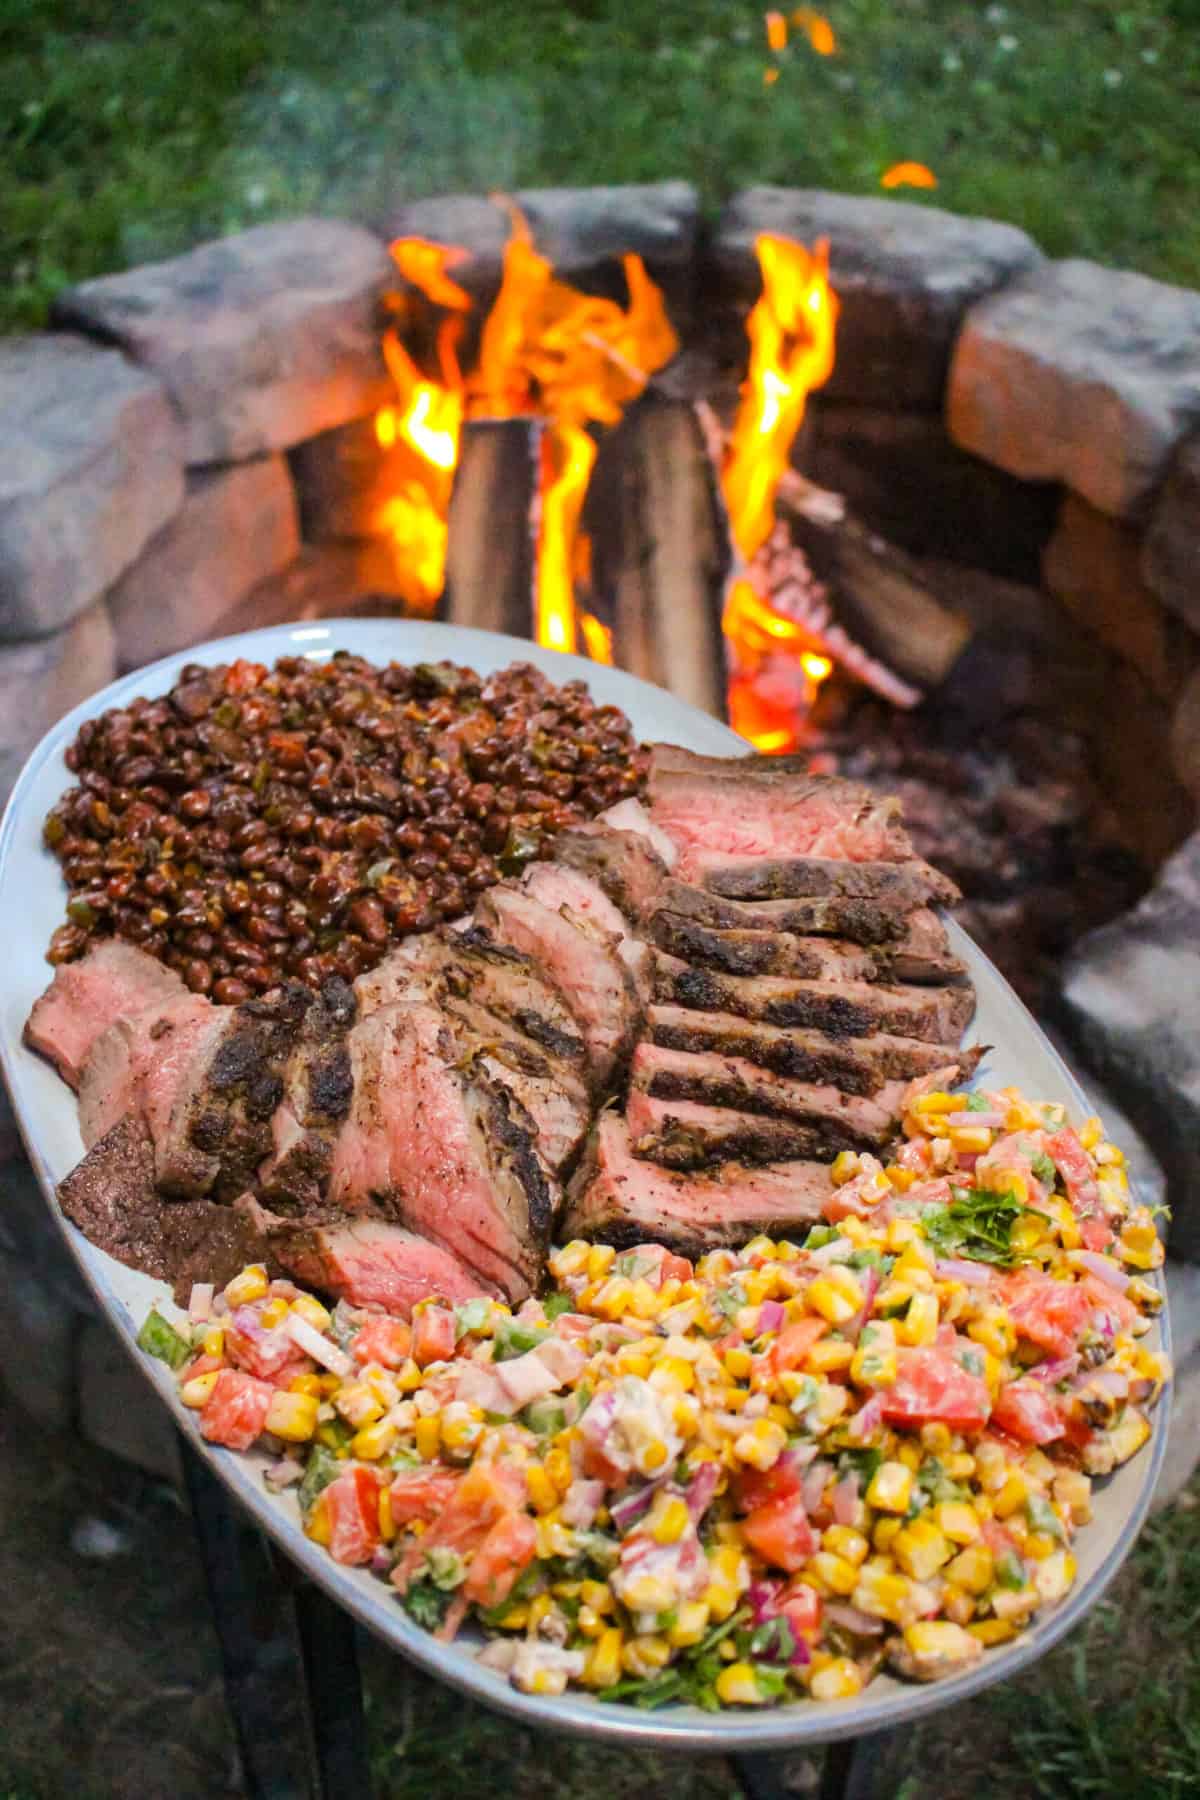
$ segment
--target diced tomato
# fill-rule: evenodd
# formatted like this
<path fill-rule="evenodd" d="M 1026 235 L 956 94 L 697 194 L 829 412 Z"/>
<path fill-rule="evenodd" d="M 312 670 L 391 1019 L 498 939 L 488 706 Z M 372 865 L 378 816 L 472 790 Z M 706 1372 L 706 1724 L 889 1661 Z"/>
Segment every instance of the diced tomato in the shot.
<path fill-rule="evenodd" d="M 770 1565 L 795 1574 L 817 1549 L 818 1539 L 808 1519 L 801 1495 L 786 1495 L 758 1508 L 742 1521 L 743 1539 Z"/>
<path fill-rule="evenodd" d="M 821 1598 L 815 1589 L 803 1582 L 789 1586 L 777 1603 L 777 1611 L 787 1618 L 796 1636 L 813 1637 L 820 1628 L 823 1607 Z"/>
<path fill-rule="evenodd" d="M 1074 1130 L 1069 1126 L 1046 1139 L 1046 1149 L 1063 1179 L 1072 1208 L 1079 1214 L 1091 1213 L 1099 1203 L 1099 1191 L 1091 1161 Z"/>
<path fill-rule="evenodd" d="M 1065 1435 L 1065 1427 L 1059 1407 L 1043 1385 L 1032 1380 L 1020 1379 L 1003 1385 L 994 1403 L 990 1423 L 992 1427 L 1004 1430 L 1023 1443 L 1039 1445 L 1051 1442 Z"/>
<path fill-rule="evenodd" d="M 1115 1316 L 1122 1329 L 1128 1329 L 1138 1317 L 1137 1309 L 1126 1295 L 1115 1289 L 1095 1275 L 1089 1274 L 1078 1284 L 1087 1302 L 1088 1314 L 1096 1310 L 1103 1310 Z"/>
<path fill-rule="evenodd" d="M 770 1469 L 765 1471 L 743 1468 L 735 1478 L 735 1495 L 739 1509 L 747 1512 L 754 1511 L 774 1501 L 801 1493 L 804 1477 L 792 1458 L 785 1455 Z"/>
<path fill-rule="evenodd" d="M 1096 1304 L 1095 1299 L 1089 1299 L 1085 1283 L 1061 1282 L 1033 1271 L 1022 1271 L 1006 1279 L 1003 1284 L 1009 1317 L 1018 1334 L 1056 1356 L 1067 1356 L 1074 1350 L 1077 1339 Z"/>
<path fill-rule="evenodd" d="M 461 1478 L 457 1473 L 432 1469 L 400 1473 L 390 1487 L 390 1503 L 393 1520 L 400 1527 L 417 1520 L 431 1524 L 441 1515 L 451 1500 Z"/>
<path fill-rule="evenodd" d="M 527 1493 L 524 1471 L 514 1465 L 501 1463 L 475 1463 L 458 1481 L 443 1510 L 430 1524 L 425 1534 L 414 1542 L 393 1571 L 392 1581 L 402 1592 L 428 1551 L 436 1547 L 469 1554 L 478 1548 L 498 1520 L 511 1513 L 524 1511 Z"/>
<path fill-rule="evenodd" d="M 1114 1234 L 1109 1225 L 1098 1216 L 1081 1220 L 1080 1232 L 1083 1245 L 1087 1250 L 1098 1253 L 1104 1253 L 1114 1241 Z"/>
<path fill-rule="evenodd" d="M 864 1217 L 869 1209 L 867 1203 L 852 1181 L 834 1189 L 821 1203 L 821 1214 L 828 1223 L 837 1224 L 850 1217 Z"/>
<path fill-rule="evenodd" d="M 265 665 L 258 664 L 245 659 L 237 659 L 228 669 L 224 678 L 224 689 L 228 695 L 237 695 L 252 692 L 266 677 L 268 671 Z"/>
<path fill-rule="evenodd" d="M 200 1433 L 206 1440 L 239 1451 L 248 1449 L 262 1433 L 274 1390 L 270 1384 L 244 1372 L 226 1368 L 219 1373 L 211 1393 L 200 1414 Z"/>
<path fill-rule="evenodd" d="M 537 1532 L 533 1520 L 524 1512 L 509 1512 L 496 1521 L 472 1557 L 463 1590 L 467 1599 L 486 1606 L 498 1605 L 507 1598 L 519 1576 L 533 1559 L 537 1550 Z"/>
<path fill-rule="evenodd" d="M 980 1532 L 983 1541 L 996 1559 L 1016 1550 L 1016 1541 L 1004 1525 L 993 1518 L 981 1521 Z"/>
<path fill-rule="evenodd" d="M 957 1430 L 977 1430 L 986 1423 L 990 1409 L 990 1398 L 985 1381 L 960 1365 L 946 1347 L 932 1346 L 921 1348 L 902 1348 L 897 1352 L 898 1378 L 892 1386 L 881 1391 L 882 1414 L 887 1423 L 918 1426 L 928 1423 L 943 1423 Z"/>
<path fill-rule="evenodd" d="M 784 1372 L 794 1370 L 802 1366 L 812 1348 L 827 1331 L 829 1327 L 824 1320 L 814 1317 L 806 1317 L 787 1326 L 779 1334 L 768 1354 L 771 1367 L 776 1377 Z"/>
<path fill-rule="evenodd" d="M 398 1369 L 410 1355 L 412 1344 L 412 1331 L 404 1321 L 381 1314 L 369 1318 L 356 1334 L 350 1344 L 350 1353 L 359 1364 L 376 1362 L 390 1369 Z"/>
<path fill-rule="evenodd" d="M 556 1335 L 566 1340 L 587 1336 L 594 1327 L 595 1321 L 590 1315 L 575 1313 L 561 1313 L 554 1319 L 552 1328 Z"/>
<path fill-rule="evenodd" d="M 200 1376 L 220 1369 L 225 1366 L 223 1358 L 202 1354 L 194 1358 L 177 1372 L 177 1380 L 180 1385 Z"/>
<path fill-rule="evenodd" d="M 226 1328 L 225 1351 L 232 1363 L 275 1387 L 286 1387 L 294 1377 L 311 1369 L 312 1363 L 295 1344 L 284 1338 L 276 1340 L 271 1335 L 261 1342 L 245 1335 L 233 1328 Z"/>
<path fill-rule="evenodd" d="M 358 1466 L 338 1477 L 324 1489 L 321 1499 L 330 1527 L 329 1551 L 334 1560 L 344 1565 L 357 1566 L 369 1561 L 380 1541 L 379 1506 L 380 1482 L 374 1471 Z"/>
<path fill-rule="evenodd" d="M 687 1258 L 668 1252 L 663 1258 L 660 1269 L 661 1285 L 672 1279 L 677 1279 L 682 1282 L 692 1279 L 694 1272 L 693 1264 Z"/>
<path fill-rule="evenodd" d="M 600 1447 L 589 1440 L 584 1439 L 581 1448 L 583 1474 L 590 1479 L 603 1481 L 606 1487 L 620 1489 L 627 1481 L 628 1477 L 627 1472 L 622 1470 L 606 1456 Z"/>
<path fill-rule="evenodd" d="M 440 1306 L 426 1306 L 415 1314 L 412 1337 L 412 1355 L 421 1368 L 440 1360 L 447 1360 L 453 1356 L 456 1342 L 456 1323 L 453 1311 Z"/>

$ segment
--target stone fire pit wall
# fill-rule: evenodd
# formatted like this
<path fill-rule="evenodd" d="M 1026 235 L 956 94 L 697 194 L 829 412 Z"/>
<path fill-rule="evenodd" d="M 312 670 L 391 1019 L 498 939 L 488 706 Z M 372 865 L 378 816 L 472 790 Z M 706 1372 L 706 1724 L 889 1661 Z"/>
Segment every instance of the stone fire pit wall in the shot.
<path fill-rule="evenodd" d="M 757 292 L 756 233 L 831 239 L 832 279 L 842 301 L 836 373 L 813 407 L 798 451 L 806 474 L 844 493 L 866 523 L 950 575 L 950 593 L 995 640 L 1040 644 L 1049 612 L 1083 650 L 1070 704 L 1090 712 L 1104 780 L 1153 865 L 1174 853 L 1144 906 L 1077 947 L 1066 975 L 1062 1019 L 1076 1046 L 1106 1079 L 1166 1165 L 1179 1215 L 1172 1247 L 1200 1254 L 1200 1038 L 1200 836 L 1192 836 L 1200 777 L 1200 295 L 1083 261 L 1051 261 L 1018 229 L 900 202 L 765 187 L 738 194 L 715 224 L 702 220 L 695 191 L 677 181 L 652 187 L 520 193 L 539 246 L 569 279 L 604 290 L 621 252 L 638 251 L 663 287 L 694 364 L 731 392 L 745 363 L 744 315 Z M 390 394 L 380 350 L 381 294 L 391 284 L 390 237 L 416 233 L 466 248 L 456 275 L 486 305 L 497 289 L 508 215 L 482 197 L 454 196 L 401 207 L 375 231 L 325 218 L 263 226 L 170 261 L 83 283 L 58 297 L 51 332 L 0 341 L 0 795 L 6 797 L 24 756 L 53 720 L 116 674 L 233 629 L 352 610 L 355 600 L 397 592 L 386 555 L 367 535 L 365 497 L 377 468 L 370 416 Z M 0 1330 L 0 1357 L 12 1375 L 64 1310 L 53 1246 L 30 1247 L 42 1213 L 20 1162 L 7 1163 L 0 1267 L 16 1300 Z M 42 1355 L 62 1418 L 88 1403 L 70 1384 L 80 1353 L 61 1333 Z M 987 663 L 970 672 L 986 690 L 996 679 Z M 20 1155 L 9 1120 L 0 1154 Z"/>

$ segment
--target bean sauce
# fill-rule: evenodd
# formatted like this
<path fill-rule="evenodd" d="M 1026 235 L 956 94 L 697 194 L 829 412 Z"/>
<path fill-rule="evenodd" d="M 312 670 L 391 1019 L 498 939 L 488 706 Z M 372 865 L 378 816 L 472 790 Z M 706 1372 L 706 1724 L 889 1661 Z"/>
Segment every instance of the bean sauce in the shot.
<path fill-rule="evenodd" d="M 315 986 L 334 973 L 349 980 L 375 965 L 397 939 L 462 914 L 485 887 L 551 851 L 554 834 L 643 789 L 646 761 L 621 710 L 596 704 L 581 681 L 556 686 L 529 664 L 515 664 L 487 678 L 453 664 L 381 667 L 340 652 L 325 664 L 284 657 L 271 668 L 245 661 L 211 668 L 188 664 L 167 697 L 137 700 L 84 723 L 65 759 L 77 781 L 46 818 L 44 840 L 60 861 L 69 891 L 66 922 L 53 933 L 47 959 L 54 964 L 75 960 L 100 936 L 117 935 L 162 958 L 197 992 L 231 1004 L 291 976 Z"/>

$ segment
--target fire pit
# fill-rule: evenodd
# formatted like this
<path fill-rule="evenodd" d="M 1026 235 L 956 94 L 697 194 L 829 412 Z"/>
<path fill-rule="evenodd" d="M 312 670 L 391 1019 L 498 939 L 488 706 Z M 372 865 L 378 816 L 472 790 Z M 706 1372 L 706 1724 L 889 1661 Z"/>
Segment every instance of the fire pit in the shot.
<path fill-rule="evenodd" d="M 349 612 L 429 616 L 511 632 L 632 670 L 723 717 L 762 750 L 793 750 L 902 793 L 920 848 L 964 888 L 960 917 L 1041 1012 L 1058 1003 L 1062 956 L 1095 928 L 1161 938 L 1161 906 L 1124 919 L 1172 853 L 1172 906 L 1197 907 L 1194 797 L 1200 790 L 1200 617 L 1189 563 L 1200 532 L 1200 296 L 1085 263 L 1052 263 L 1017 229 L 896 202 L 772 188 L 741 193 L 710 228 L 685 183 L 638 189 L 529 192 L 510 202 L 460 196 L 403 207 L 375 233 L 326 219 L 266 226 L 165 263 L 82 284 L 59 298 L 53 333 L 0 346 L 0 393 L 13 436 L 0 444 L 0 681 L 5 691 L 4 786 L 32 741 L 65 707 L 124 669 L 229 630 Z M 1177 994 L 1198 975 L 1192 934 L 1175 930 L 1166 984 L 1152 955 L 1134 993 L 1113 993 L 1111 937 L 1075 950 L 1065 1001 L 1082 1041 L 1151 1128 L 1168 1078 L 1193 1125 L 1157 1134 L 1177 1180 L 1191 1169 L 1197 1120 Z"/>

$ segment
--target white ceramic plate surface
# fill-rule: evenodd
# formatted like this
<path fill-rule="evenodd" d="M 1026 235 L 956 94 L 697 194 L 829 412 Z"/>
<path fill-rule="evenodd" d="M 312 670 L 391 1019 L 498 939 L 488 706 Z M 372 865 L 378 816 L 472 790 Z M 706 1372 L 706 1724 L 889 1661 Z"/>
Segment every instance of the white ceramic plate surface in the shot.
<path fill-rule="evenodd" d="M 518 659 L 534 663 L 556 680 L 584 678 L 597 700 L 622 707 L 640 738 L 673 741 L 707 754 L 739 755 L 747 746 L 722 725 L 657 688 L 616 670 L 499 635 L 418 621 L 332 621 L 317 625 L 283 626 L 219 640 L 137 671 L 81 704 L 47 733 L 22 772 L 0 827 L 0 913 L 8 949 L 8 974 L 0 1004 L 0 1061 L 33 1166 L 68 1246 L 109 1321 L 164 1404 L 227 1486 L 296 1563 L 375 1634 L 445 1681 L 531 1724 L 614 1740 L 708 1752 L 753 1751 L 859 1735 L 905 1722 L 959 1700 L 1033 1662 L 1081 1618 L 1116 1573 L 1145 1517 L 1166 1445 L 1167 1402 L 1159 1403 L 1151 1445 L 1107 1482 L 1097 1484 L 1094 1521 L 1077 1537 L 1078 1579 L 1068 1598 L 1010 1645 L 993 1650 L 967 1675 L 920 1687 L 881 1675 L 855 1700 L 824 1705 L 806 1700 L 760 1713 L 709 1714 L 686 1706 L 646 1712 L 572 1693 L 558 1699 L 518 1694 L 501 1675 L 477 1664 L 469 1635 L 446 1647 L 412 1623 L 384 1584 L 362 1571 L 342 1568 L 303 1535 L 294 1498 L 269 1494 L 262 1481 L 263 1457 L 210 1448 L 199 1439 L 194 1417 L 179 1405 L 170 1371 L 138 1352 L 133 1339 L 151 1305 L 171 1306 L 165 1285 L 125 1267 L 94 1247 L 59 1213 L 54 1187 L 82 1156 L 74 1097 L 49 1066 L 23 1046 L 20 1034 L 31 1005 L 51 977 L 44 956 L 51 930 L 63 919 L 65 892 L 57 862 L 41 845 L 42 820 L 72 779 L 62 757 L 84 720 L 141 695 L 165 694 L 186 662 L 215 663 L 242 657 L 270 664 L 285 654 L 324 660 L 340 648 L 381 663 L 449 660 L 489 673 Z M 991 1084 L 1017 1083 L 1032 1096 L 1064 1100 L 1081 1115 L 1091 1110 L 1078 1085 L 1013 991 L 961 929 L 951 923 L 953 947 L 969 964 L 979 1000 L 972 1037 L 992 1046 L 983 1071 Z"/>

